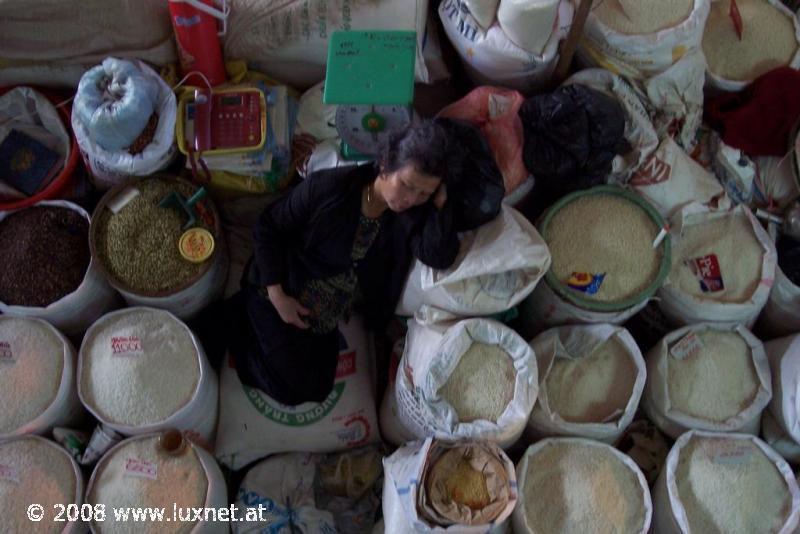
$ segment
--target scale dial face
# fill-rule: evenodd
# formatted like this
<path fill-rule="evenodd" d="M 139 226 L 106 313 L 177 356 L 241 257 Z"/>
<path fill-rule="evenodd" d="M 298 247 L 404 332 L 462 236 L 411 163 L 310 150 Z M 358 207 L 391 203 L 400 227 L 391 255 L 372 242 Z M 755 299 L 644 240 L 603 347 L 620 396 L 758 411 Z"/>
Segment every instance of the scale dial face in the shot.
<path fill-rule="evenodd" d="M 378 150 L 379 142 L 384 134 L 393 129 L 407 125 L 411 120 L 410 108 L 406 106 L 374 105 L 339 105 L 336 114 L 336 127 L 344 142 L 359 152 L 366 155 L 375 155 Z"/>

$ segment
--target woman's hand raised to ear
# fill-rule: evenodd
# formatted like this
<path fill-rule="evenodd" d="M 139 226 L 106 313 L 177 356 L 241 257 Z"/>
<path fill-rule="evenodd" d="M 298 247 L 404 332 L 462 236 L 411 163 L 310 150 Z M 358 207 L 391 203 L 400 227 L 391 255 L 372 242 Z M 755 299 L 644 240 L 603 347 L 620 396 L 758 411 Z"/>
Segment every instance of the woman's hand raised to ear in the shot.
<path fill-rule="evenodd" d="M 447 199 L 447 194 L 446 185 L 443 181 L 435 192 L 433 200 L 434 205 L 437 210 L 441 210 L 445 203 Z"/>
<path fill-rule="evenodd" d="M 304 330 L 309 328 L 309 326 L 302 317 L 309 315 L 310 311 L 304 307 L 294 298 L 285 294 L 280 284 L 267 286 L 267 292 L 270 300 L 283 321 Z"/>

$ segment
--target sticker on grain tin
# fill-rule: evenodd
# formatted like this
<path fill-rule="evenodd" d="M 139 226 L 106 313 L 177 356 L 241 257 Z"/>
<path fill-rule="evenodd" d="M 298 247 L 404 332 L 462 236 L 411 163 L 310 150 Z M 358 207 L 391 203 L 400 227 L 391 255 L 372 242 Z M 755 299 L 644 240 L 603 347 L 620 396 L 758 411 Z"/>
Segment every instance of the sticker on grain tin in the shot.
<path fill-rule="evenodd" d="M 192 228 L 183 233 L 179 241 L 179 246 L 180 252 L 183 258 L 193 263 L 201 263 L 210 258 L 214 250 L 215 244 L 212 234 L 203 228 Z"/>

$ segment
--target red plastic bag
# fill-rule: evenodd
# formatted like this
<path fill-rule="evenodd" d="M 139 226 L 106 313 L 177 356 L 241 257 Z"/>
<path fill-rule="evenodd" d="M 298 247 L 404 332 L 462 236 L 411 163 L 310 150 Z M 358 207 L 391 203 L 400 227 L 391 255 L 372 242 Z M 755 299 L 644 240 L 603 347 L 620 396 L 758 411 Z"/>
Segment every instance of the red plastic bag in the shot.
<path fill-rule="evenodd" d="M 511 193 L 526 180 L 529 174 L 524 165 L 522 155 L 524 139 L 522 122 L 518 115 L 518 111 L 524 101 L 522 94 L 516 91 L 489 86 L 483 86 L 475 89 L 464 97 L 442 109 L 437 116 L 464 120 L 478 127 L 486 139 L 503 176 L 506 195 Z"/>

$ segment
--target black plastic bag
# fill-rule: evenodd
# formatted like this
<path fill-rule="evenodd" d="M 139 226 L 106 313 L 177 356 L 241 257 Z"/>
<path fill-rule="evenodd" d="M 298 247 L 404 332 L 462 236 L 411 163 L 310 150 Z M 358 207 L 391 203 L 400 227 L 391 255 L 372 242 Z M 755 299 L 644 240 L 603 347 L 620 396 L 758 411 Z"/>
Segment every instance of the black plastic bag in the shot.
<path fill-rule="evenodd" d="M 800 286 L 800 242 L 786 235 L 782 235 L 777 243 L 778 263 L 781 269 L 787 277 L 795 285 Z"/>
<path fill-rule="evenodd" d="M 463 121 L 445 118 L 439 118 L 435 121 L 444 128 L 448 137 L 447 174 L 444 178 L 447 185 L 448 201 L 453 203 L 455 218 L 455 227 L 457 231 L 465 231 L 474 229 L 492 220 L 499 214 L 505 193 L 503 177 L 487 143 L 478 129 Z"/>
<path fill-rule="evenodd" d="M 630 146 L 624 137 L 625 125 L 625 114 L 622 105 L 614 98 L 594 89 L 578 84 L 564 86 L 549 94 L 535 96 L 526 100 L 519 111 L 524 130 L 523 160 L 527 169 L 537 181 L 537 189 L 543 188 L 556 199 L 569 193 L 604 183 L 611 170 L 613 157 L 630 152 Z"/>

